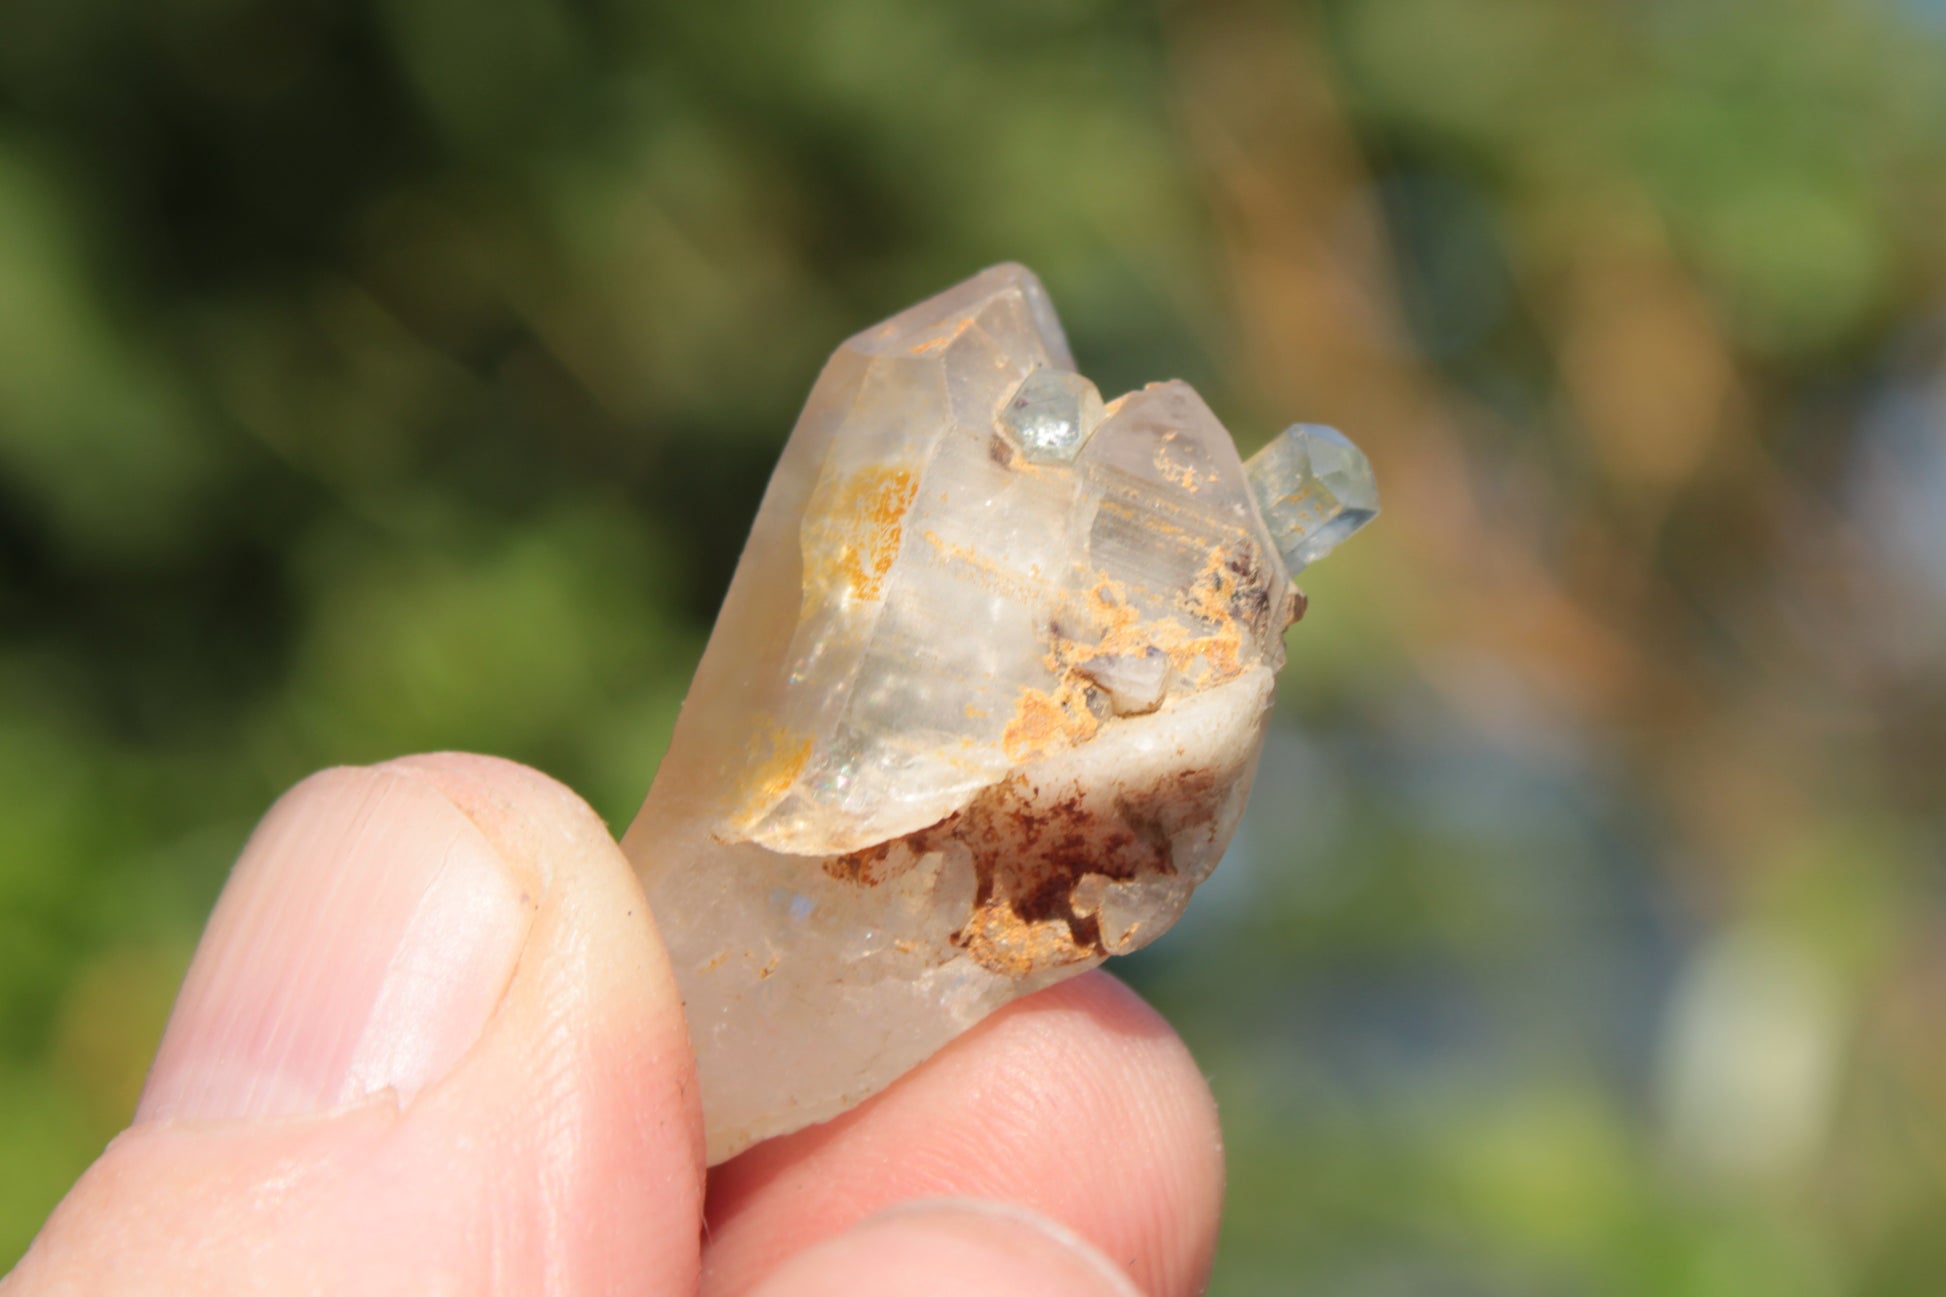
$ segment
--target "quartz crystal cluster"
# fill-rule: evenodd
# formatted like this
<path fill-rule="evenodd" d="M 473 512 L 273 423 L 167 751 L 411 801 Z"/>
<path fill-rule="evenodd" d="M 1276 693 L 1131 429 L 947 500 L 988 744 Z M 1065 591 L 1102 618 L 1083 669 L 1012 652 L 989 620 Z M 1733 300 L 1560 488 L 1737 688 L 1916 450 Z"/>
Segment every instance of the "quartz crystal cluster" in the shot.
<path fill-rule="evenodd" d="M 683 991 L 699 1068 L 712 1163 L 760 1139 L 830 1117 L 875 1092 L 1002 1003 L 1149 942 L 1171 925 L 1227 844 L 1251 783 L 1288 625 L 1301 605 L 1288 574 L 1319 557 L 1377 510 L 1369 466 L 1332 431 L 1299 424 L 1245 469 L 1225 429 L 1188 385 L 1160 382 L 1107 403 L 1075 367 L 1051 304 L 1031 272 L 1010 264 L 989 270 L 848 341 L 825 367 L 782 455 L 652 791 L 627 837 Z"/>

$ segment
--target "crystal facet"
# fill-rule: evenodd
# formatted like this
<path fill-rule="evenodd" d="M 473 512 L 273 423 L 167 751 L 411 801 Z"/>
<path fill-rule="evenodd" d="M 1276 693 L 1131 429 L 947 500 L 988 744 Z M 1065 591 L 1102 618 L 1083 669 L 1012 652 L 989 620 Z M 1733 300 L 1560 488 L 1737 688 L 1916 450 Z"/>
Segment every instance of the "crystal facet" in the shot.
<path fill-rule="evenodd" d="M 1046 463 L 1071 462 L 1104 418 L 1104 404 L 1094 383 L 1077 374 L 1057 369 L 1038 369 L 1028 376 L 1005 404 L 999 417 L 1000 425 L 1010 433 L 1029 460 Z"/>
<path fill-rule="evenodd" d="M 757 1140 L 833 1116 L 880 1089 L 1001 1003 L 1150 942 L 1172 924 L 1229 839 L 1248 790 L 1297 597 L 1229 436 L 1194 391 L 1179 382 L 1153 384 L 1107 405 L 1079 374 L 1041 284 L 1021 266 L 998 266 L 847 341 L 821 373 L 774 474 L 663 764 L 625 844 L 642 877 L 685 997 L 714 1162 Z"/>
<path fill-rule="evenodd" d="M 1348 537 L 1376 517 L 1379 508 L 1375 478 L 1367 457 L 1337 429 L 1315 424 L 1293 424 L 1248 462 L 1247 468 L 1257 501 L 1289 573 L 1294 575 L 1329 554 Z"/>

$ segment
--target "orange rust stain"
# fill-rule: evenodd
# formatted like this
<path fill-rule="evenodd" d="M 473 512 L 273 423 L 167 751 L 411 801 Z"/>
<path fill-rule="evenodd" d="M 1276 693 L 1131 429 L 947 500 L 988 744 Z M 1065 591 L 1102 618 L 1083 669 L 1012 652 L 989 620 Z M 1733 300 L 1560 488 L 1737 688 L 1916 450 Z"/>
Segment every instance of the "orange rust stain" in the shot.
<path fill-rule="evenodd" d="M 1034 600 L 1047 593 L 1041 584 L 1024 579 L 1017 573 L 969 546 L 954 544 L 934 530 L 927 529 L 922 538 L 933 547 L 941 564 L 961 563 L 971 570 L 976 580 L 983 588 L 1024 600 Z"/>
<path fill-rule="evenodd" d="M 826 858 L 820 867 L 830 877 L 841 882 L 847 882 L 874 888 L 903 870 L 903 866 L 911 864 L 911 853 L 906 853 L 900 865 L 893 865 L 892 858 L 895 841 L 889 841 L 853 852 Z"/>
<path fill-rule="evenodd" d="M 1246 649 L 1254 633 L 1250 608 L 1263 597 L 1261 572 L 1238 559 L 1230 545 L 1215 546 L 1191 586 L 1174 601 L 1176 615 L 1147 615 L 1131 601 L 1128 586 L 1102 574 L 1079 595 L 1056 595 L 1060 612 L 1042 665 L 1055 677 L 1049 688 L 1023 688 L 1001 736 L 1002 750 L 1015 762 L 1027 761 L 1092 738 L 1099 728 L 1097 688 L 1089 677 L 1088 664 L 1105 657 L 1138 657 L 1153 649 L 1166 655 L 1179 680 L 1197 690 L 1234 678 L 1244 670 Z M 988 587 L 1035 598 L 1052 594 L 1040 582 L 1027 581 L 966 546 L 952 544 L 929 530 L 923 536 L 945 560 L 969 566 Z M 969 706 L 966 716 L 979 720 L 984 714 Z"/>
<path fill-rule="evenodd" d="M 1185 832 L 1220 819 L 1234 768 L 1174 770 L 1148 788 L 1129 788 L 1112 797 L 1092 798 L 1077 786 L 1044 786 L 1018 772 L 981 792 L 969 805 L 938 823 L 866 851 L 824 862 L 825 874 L 838 881 L 871 888 L 934 852 L 963 851 L 973 873 L 976 889 L 963 927 L 947 940 L 993 973 L 1019 978 L 1123 949 L 1136 939 L 1134 927 L 1112 936 L 1102 931 L 1100 909 L 1107 884 L 1176 875 L 1176 844 Z"/>
<path fill-rule="evenodd" d="M 977 906 L 965 927 L 957 935 L 957 943 L 978 963 L 993 973 L 1018 979 L 1043 970 L 1098 957 L 1100 950 L 1077 942 L 1068 922 L 1057 919 L 1031 920 L 1022 918 L 1007 899 L 994 897 Z"/>
<path fill-rule="evenodd" d="M 1159 475 L 1184 490 L 1193 494 L 1200 490 L 1198 474 L 1194 468 L 1173 458 L 1165 449 L 1158 451 L 1154 459 L 1154 467 Z"/>
<path fill-rule="evenodd" d="M 810 736 L 793 733 L 773 723 L 763 723 L 750 741 L 744 775 L 734 797 L 734 809 L 728 817 L 730 824 L 742 832 L 752 831 L 764 815 L 786 796 L 801 775 L 811 755 L 813 744 Z"/>
<path fill-rule="evenodd" d="M 1099 505 L 1100 511 L 1130 522 L 1137 522 L 1145 529 L 1165 537 L 1186 541 L 1191 535 L 1190 529 L 1168 520 L 1161 506 L 1149 503 L 1138 506 L 1127 501 L 1104 496 Z"/>
<path fill-rule="evenodd" d="M 909 347 L 909 355 L 932 355 L 943 351 L 974 325 L 974 317 L 968 316 L 959 320 L 945 333 Z"/>
<path fill-rule="evenodd" d="M 1088 740 L 1099 729 L 1099 722 L 1087 706 L 1086 683 L 1069 674 L 1051 692 L 1023 687 L 1012 718 L 1002 733 L 1002 747 L 1011 760 L 1022 762 Z"/>
<path fill-rule="evenodd" d="M 1103 629 L 1106 634 L 1124 632 L 1134 627 L 1139 621 L 1139 615 L 1129 602 L 1127 588 L 1124 584 L 1103 575 L 1089 589 L 1086 597 L 1088 613 Z"/>
<path fill-rule="evenodd" d="M 1144 619 L 1129 600 L 1127 588 L 1104 576 L 1093 585 L 1073 611 L 1086 630 L 1085 637 L 1057 634 L 1044 664 L 1070 682 L 1087 675 L 1087 666 L 1098 659 L 1141 655 L 1153 648 L 1167 656 L 1175 674 L 1198 689 L 1231 679 L 1242 671 L 1247 628 L 1236 612 L 1245 584 L 1226 548 L 1217 549 L 1177 606 L 1185 616 Z"/>
<path fill-rule="evenodd" d="M 836 488 L 814 525 L 815 544 L 807 545 L 807 559 L 813 564 L 806 576 L 807 607 L 813 592 L 829 597 L 842 592 L 860 600 L 882 598 L 885 579 L 898 554 L 903 535 L 903 521 L 917 493 L 917 475 L 909 468 L 897 466 L 872 466 L 855 471 Z"/>

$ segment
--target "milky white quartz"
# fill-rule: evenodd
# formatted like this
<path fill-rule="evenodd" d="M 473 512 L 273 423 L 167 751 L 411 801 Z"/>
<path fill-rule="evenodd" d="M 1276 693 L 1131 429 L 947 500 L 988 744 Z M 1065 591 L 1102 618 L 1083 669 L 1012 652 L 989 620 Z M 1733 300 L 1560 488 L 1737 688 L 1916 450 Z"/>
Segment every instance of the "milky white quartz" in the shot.
<path fill-rule="evenodd" d="M 1227 433 L 1190 387 L 1158 383 L 1108 403 L 1077 373 L 1051 303 L 1030 271 L 1004 264 L 845 342 L 819 376 L 773 477 L 661 768 L 624 845 L 639 870 L 682 988 L 698 1062 L 712 1164 L 758 1140 L 831 1117 L 879 1090 L 1002 1003 L 1149 942 L 1171 925 L 1230 839 L 1251 781 L 1296 596 L 1258 500 L 1294 498 L 1292 486 L 1254 487 Z"/>

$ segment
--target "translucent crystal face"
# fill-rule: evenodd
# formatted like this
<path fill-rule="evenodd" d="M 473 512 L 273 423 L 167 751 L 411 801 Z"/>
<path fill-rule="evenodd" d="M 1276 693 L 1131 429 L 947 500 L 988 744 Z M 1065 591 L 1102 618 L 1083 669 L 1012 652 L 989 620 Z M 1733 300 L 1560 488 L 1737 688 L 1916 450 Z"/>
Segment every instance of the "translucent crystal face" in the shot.
<path fill-rule="evenodd" d="M 1321 559 L 1376 516 L 1379 506 L 1374 474 L 1366 456 L 1337 430 L 1322 425 L 1294 424 L 1250 460 L 1248 470 L 1264 519 L 1291 575 Z"/>
<path fill-rule="evenodd" d="M 1103 714 L 1156 709 L 1165 679 L 1191 690 L 1222 682 L 1279 648 L 1285 578 L 1228 434 L 1193 391 L 1178 382 L 1150 386 L 1105 409 L 1093 384 L 1073 371 L 1037 283 L 1020 273 L 994 273 L 847 343 L 812 393 L 811 410 L 831 409 L 841 421 L 819 464 L 798 526 L 803 588 L 789 643 L 789 679 L 806 685 L 780 695 L 767 719 L 776 736 L 753 750 L 741 795 L 717 829 L 720 838 L 810 856 L 856 851 L 927 826 L 958 810 L 1032 751 L 1069 745 L 1093 735 Z M 1138 684 L 1143 668 L 1088 667 L 1095 660 L 1146 661 L 1151 649 L 1172 671 Z"/>
<path fill-rule="evenodd" d="M 681 987 L 698 1063 L 712 1162 L 762 1138 L 829 1117 L 881 1088 L 999 1004 L 1153 940 L 1173 922 L 1227 844 L 1251 781 L 1295 594 L 1228 433 L 1185 384 L 1156 383 L 1108 404 L 1078 375 L 1045 292 L 1024 268 L 1001 265 L 850 339 L 825 367 L 783 453 L 652 790 L 624 844 L 640 872 Z"/>
<path fill-rule="evenodd" d="M 1004 405 L 998 421 L 1029 460 L 1045 463 L 1071 462 L 1104 418 L 1104 404 L 1094 383 L 1076 373 L 1042 368 L 1029 375 Z"/>

